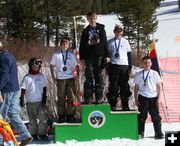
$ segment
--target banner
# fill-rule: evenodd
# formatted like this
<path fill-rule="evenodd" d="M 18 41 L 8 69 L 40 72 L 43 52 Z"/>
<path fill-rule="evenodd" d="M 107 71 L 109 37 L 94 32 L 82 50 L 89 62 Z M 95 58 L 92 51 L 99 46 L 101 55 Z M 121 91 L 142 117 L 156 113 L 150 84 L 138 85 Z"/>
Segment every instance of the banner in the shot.
<path fill-rule="evenodd" d="M 160 68 L 159 69 L 159 64 L 156 51 L 155 46 L 154 39 L 153 39 L 150 45 L 150 48 L 149 55 L 152 61 L 152 65 L 151 69 L 152 69 L 158 72 L 159 74 L 160 75 L 161 75 Z"/>

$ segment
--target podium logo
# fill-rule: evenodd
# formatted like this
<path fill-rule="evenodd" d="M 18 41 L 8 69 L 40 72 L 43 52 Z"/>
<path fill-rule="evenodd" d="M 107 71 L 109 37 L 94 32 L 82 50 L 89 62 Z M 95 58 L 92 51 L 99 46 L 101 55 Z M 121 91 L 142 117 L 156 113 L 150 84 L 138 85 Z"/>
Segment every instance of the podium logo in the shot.
<path fill-rule="evenodd" d="M 174 146 L 178 144 L 179 146 L 180 142 L 180 131 L 167 131 L 169 132 L 165 132 L 165 146 Z"/>
<path fill-rule="evenodd" d="M 91 127 L 95 128 L 99 128 L 103 126 L 105 122 L 106 119 L 104 113 L 100 111 L 94 111 L 90 113 L 88 117 L 88 123 L 89 123 Z"/>

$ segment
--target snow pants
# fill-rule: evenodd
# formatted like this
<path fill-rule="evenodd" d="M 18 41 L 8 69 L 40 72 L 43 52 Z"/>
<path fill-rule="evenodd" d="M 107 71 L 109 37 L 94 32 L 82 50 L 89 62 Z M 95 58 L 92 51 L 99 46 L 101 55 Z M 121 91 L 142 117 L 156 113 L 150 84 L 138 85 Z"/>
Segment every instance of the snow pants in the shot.
<path fill-rule="evenodd" d="M 140 113 L 138 116 L 138 130 L 139 134 L 143 134 L 145 130 L 145 122 L 147 118 L 148 114 L 148 111 L 150 115 L 153 123 L 155 134 L 156 135 L 160 135 L 162 134 L 161 127 L 161 116 L 159 114 L 159 108 L 157 104 L 157 97 L 152 98 L 148 98 L 141 95 L 138 96 L 139 105 L 138 109 Z"/>
<path fill-rule="evenodd" d="M 93 97 L 93 92 L 95 92 L 95 95 L 96 101 L 101 100 L 103 95 L 103 83 L 102 70 L 103 58 L 101 57 L 97 57 L 99 58 L 91 59 L 86 59 L 85 61 L 86 65 L 85 74 L 86 79 L 84 85 L 84 97 L 86 102 L 89 102 Z"/>
<path fill-rule="evenodd" d="M 129 78 L 128 69 L 128 65 L 122 65 L 110 64 L 108 69 L 109 75 L 109 82 L 110 82 L 109 86 L 109 90 L 107 94 L 108 101 L 111 107 L 111 108 L 116 107 L 117 98 L 120 96 L 122 105 L 122 110 L 128 110 L 129 108 L 128 104 L 129 100 L 129 98 L 131 95 L 130 87 L 128 82 Z"/>

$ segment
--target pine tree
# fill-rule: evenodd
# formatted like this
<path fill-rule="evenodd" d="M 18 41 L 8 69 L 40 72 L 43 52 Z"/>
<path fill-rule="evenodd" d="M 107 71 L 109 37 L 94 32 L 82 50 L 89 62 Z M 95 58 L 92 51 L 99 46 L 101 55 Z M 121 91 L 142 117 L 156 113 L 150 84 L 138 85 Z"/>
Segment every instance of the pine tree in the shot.
<path fill-rule="evenodd" d="M 119 11 L 120 16 L 119 19 L 123 24 L 125 27 L 125 33 L 128 37 L 130 41 L 131 44 L 134 45 L 135 48 L 137 48 L 137 56 L 139 56 L 140 50 L 140 49 L 144 49 L 146 48 L 145 45 L 150 41 L 149 38 L 152 33 L 156 31 L 158 23 L 155 14 L 155 10 L 159 5 L 160 0 L 135 0 L 137 1 L 131 0 L 116 0 L 115 3 L 115 9 Z"/>

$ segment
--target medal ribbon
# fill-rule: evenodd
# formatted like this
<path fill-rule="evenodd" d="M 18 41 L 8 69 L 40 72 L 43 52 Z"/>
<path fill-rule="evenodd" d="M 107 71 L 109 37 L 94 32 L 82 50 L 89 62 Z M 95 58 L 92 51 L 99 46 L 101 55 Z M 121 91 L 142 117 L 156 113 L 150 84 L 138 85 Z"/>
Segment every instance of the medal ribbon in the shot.
<path fill-rule="evenodd" d="M 118 43 L 118 47 L 116 43 L 116 38 L 114 38 L 114 40 L 116 52 L 117 54 L 119 51 L 119 50 L 121 39 L 117 39 L 119 40 Z"/>
<path fill-rule="evenodd" d="M 144 87 L 146 84 L 147 78 L 148 78 L 150 70 L 148 72 L 145 78 L 144 75 L 144 69 L 143 71 L 143 75 Z"/>
<path fill-rule="evenodd" d="M 93 29 L 90 27 L 90 30 L 92 34 L 93 39 L 95 39 L 96 29 L 94 26 Z"/>
<path fill-rule="evenodd" d="M 68 51 L 65 51 L 66 53 L 65 57 L 62 50 L 61 51 L 63 59 L 64 66 L 66 66 L 67 59 L 68 53 Z"/>

